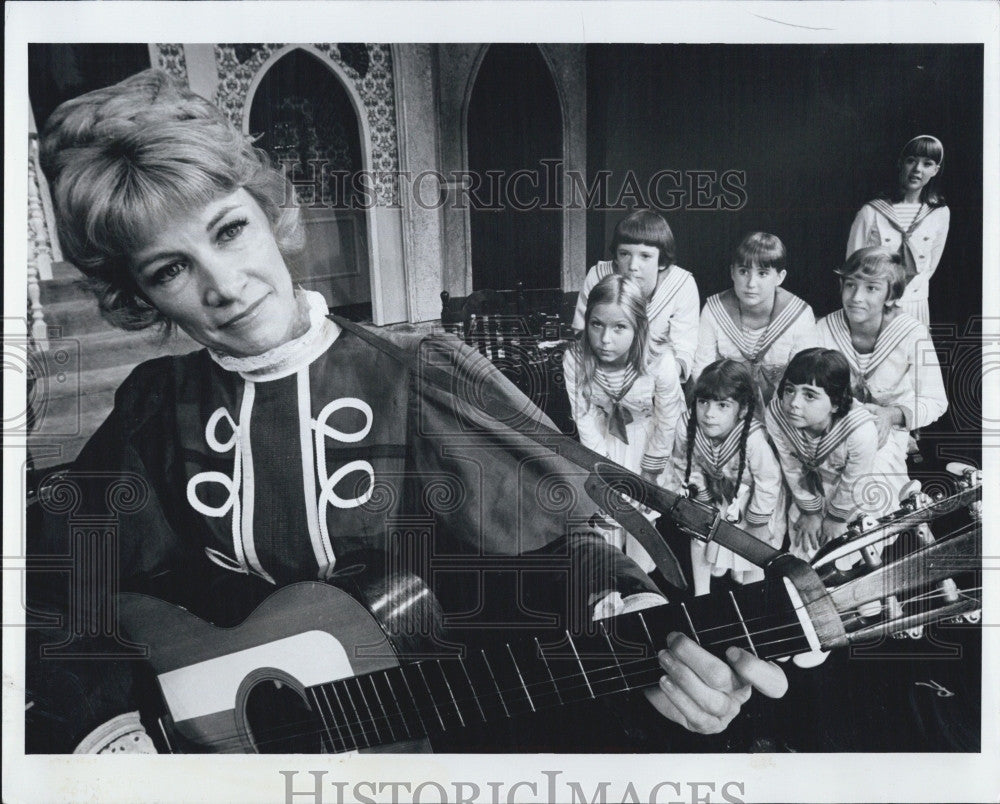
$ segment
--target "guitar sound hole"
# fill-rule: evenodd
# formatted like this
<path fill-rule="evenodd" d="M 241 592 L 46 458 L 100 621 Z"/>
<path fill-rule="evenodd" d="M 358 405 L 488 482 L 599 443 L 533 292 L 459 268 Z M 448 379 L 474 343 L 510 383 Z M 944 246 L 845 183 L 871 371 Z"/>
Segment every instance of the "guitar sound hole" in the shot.
<path fill-rule="evenodd" d="M 267 754 L 304 753 L 322 753 L 320 732 L 322 725 L 316 714 L 309 708 L 299 692 L 289 685 L 270 679 L 265 679 L 254 685 L 247 694 L 244 711 L 248 728 L 257 752 Z"/>

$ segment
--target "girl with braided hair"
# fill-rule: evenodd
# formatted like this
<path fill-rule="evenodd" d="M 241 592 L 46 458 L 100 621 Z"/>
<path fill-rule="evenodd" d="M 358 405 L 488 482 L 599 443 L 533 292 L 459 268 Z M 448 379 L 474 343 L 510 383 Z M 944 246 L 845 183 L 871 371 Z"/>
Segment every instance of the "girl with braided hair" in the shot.
<path fill-rule="evenodd" d="M 701 501 L 716 507 L 727 520 L 774 547 L 781 547 L 785 533 L 785 496 L 780 466 L 759 418 L 755 417 L 756 395 L 750 371 L 746 364 L 723 358 L 705 367 L 696 381 L 691 408 L 683 413 L 677 427 L 667 486 L 678 492 L 687 491 Z M 715 543 L 692 540 L 693 581 L 696 595 L 708 593 L 712 576 L 719 577 L 730 571 L 735 582 L 746 583 L 763 579 L 763 570 Z"/>

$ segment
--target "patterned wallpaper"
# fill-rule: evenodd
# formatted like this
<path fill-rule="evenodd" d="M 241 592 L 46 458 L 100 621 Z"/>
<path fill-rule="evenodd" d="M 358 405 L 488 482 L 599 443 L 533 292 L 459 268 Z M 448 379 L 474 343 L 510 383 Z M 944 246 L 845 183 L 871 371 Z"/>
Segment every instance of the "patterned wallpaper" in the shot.
<path fill-rule="evenodd" d="M 371 169 L 377 173 L 375 185 L 377 204 L 385 206 L 398 204 L 399 197 L 396 176 L 399 164 L 391 55 L 388 44 L 349 44 L 321 43 L 311 46 L 322 56 L 337 64 L 350 79 L 363 104 L 371 137 Z M 216 44 L 215 51 L 219 80 L 215 102 L 236 125 L 241 125 L 251 83 L 262 67 L 273 54 L 292 48 L 287 45 L 275 43 L 239 44 Z M 160 66 L 175 75 L 186 80 L 187 74 L 182 45 L 157 44 Z"/>
<path fill-rule="evenodd" d="M 155 47 L 158 53 L 157 66 L 169 73 L 173 76 L 185 82 L 188 80 L 185 56 L 182 44 L 156 44 Z"/>

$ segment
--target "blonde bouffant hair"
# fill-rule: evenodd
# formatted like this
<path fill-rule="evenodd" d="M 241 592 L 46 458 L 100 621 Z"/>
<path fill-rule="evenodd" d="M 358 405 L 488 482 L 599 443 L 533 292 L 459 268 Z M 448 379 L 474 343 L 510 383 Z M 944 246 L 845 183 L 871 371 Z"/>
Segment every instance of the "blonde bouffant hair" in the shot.
<path fill-rule="evenodd" d="M 137 74 L 113 86 L 92 91 L 60 105 L 48 120 L 40 138 L 40 161 L 51 187 L 61 245 L 68 258 L 87 276 L 97 296 L 102 315 L 115 326 L 134 331 L 158 324 L 170 327 L 170 322 L 143 295 L 134 281 L 129 265 L 130 255 L 147 243 L 160 225 L 242 188 L 255 199 L 269 220 L 280 252 L 287 257 L 301 250 L 303 239 L 293 196 L 282 173 L 273 166 L 267 154 L 229 122 L 219 109 L 161 70 L 152 69 Z"/>

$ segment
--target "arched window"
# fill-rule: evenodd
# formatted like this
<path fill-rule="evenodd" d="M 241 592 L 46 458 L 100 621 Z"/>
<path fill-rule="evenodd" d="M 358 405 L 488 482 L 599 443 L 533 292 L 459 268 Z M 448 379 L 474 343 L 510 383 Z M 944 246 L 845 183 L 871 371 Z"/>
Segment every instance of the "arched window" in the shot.
<path fill-rule="evenodd" d="M 294 49 L 274 62 L 263 77 L 253 97 L 249 119 L 249 133 L 261 136 L 257 143 L 281 163 L 295 186 L 307 239 L 306 250 L 292 267 L 296 280 L 305 287 L 322 293 L 330 305 L 353 318 L 371 319 L 371 295 L 363 185 L 357 178 L 363 167 L 361 137 L 357 116 L 346 90 L 326 63 L 303 49 Z"/>
<path fill-rule="evenodd" d="M 556 195 L 561 170 L 545 161 L 561 161 L 563 123 L 555 84 L 538 46 L 525 44 L 495 44 L 487 49 L 476 78 L 469 104 L 467 121 L 469 169 L 480 184 L 470 208 L 470 224 L 473 289 L 511 289 L 520 281 L 527 289 L 560 287 L 563 214 Z"/>

